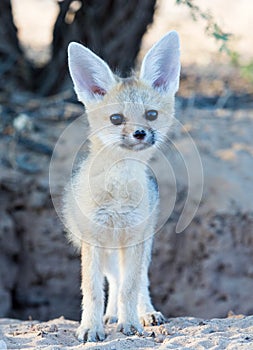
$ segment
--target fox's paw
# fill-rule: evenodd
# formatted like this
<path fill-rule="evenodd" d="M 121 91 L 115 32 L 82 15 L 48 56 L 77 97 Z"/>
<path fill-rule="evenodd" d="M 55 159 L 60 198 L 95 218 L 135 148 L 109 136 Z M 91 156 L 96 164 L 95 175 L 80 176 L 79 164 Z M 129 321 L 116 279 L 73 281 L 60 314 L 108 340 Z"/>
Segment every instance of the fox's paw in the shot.
<path fill-rule="evenodd" d="M 104 323 L 107 324 L 117 323 L 118 319 L 117 316 L 105 315 L 104 318 Z"/>
<path fill-rule="evenodd" d="M 80 325 L 78 329 L 77 330 L 76 335 L 79 341 L 82 342 L 93 342 L 102 341 L 105 339 L 105 335 L 104 331 L 102 327 L 87 328 L 87 327 Z"/>
<path fill-rule="evenodd" d="M 143 326 L 153 326 L 160 325 L 166 323 L 167 320 L 166 319 L 161 312 L 157 311 L 153 311 L 151 312 L 141 316 L 140 319 L 141 322 Z"/>
<path fill-rule="evenodd" d="M 128 336 L 131 335 L 138 334 L 136 335 L 141 335 L 143 334 L 143 330 L 142 326 L 138 323 L 137 322 L 133 323 L 121 322 L 117 324 L 117 331 L 119 331 Z"/>

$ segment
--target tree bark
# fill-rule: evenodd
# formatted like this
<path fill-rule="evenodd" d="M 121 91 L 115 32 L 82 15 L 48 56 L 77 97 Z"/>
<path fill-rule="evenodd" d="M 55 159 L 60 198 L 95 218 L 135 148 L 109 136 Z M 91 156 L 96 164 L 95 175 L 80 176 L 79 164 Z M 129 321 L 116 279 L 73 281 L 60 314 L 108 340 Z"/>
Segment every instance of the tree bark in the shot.
<path fill-rule="evenodd" d="M 10 0 L 1 0 L 0 3 L 0 62 L 0 89 L 5 89 L 3 90 L 8 91 L 13 88 L 13 84 L 18 84 L 20 81 L 25 63 L 24 57 L 17 38 L 17 30 L 15 25 L 13 21 L 12 13 L 12 9 Z"/>
<path fill-rule="evenodd" d="M 43 68 L 37 68 L 25 58 L 17 37 L 17 30 L 13 21 L 11 5 L 10 0 L 0 0 L 0 76 L 1 80 L 0 87 L 10 91 L 15 89 L 17 85 L 25 90 L 31 91 L 43 96 L 57 93 L 62 90 L 69 78 L 67 63 L 67 47 L 70 41 L 80 42 L 91 49 L 105 60 L 111 67 L 123 76 L 128 75 L 134 66 L 136 57 L 138 53 L 143 35 L 152 21 L 155 8 L 155 0 L 130 1 L 120 0 L 79 0 L 80 8 L 73 9 L 73 4 L 78 2 L 71 0 L 65 0 L 58 2 L 60 11 L 54 27 L 51 59 Z"/>

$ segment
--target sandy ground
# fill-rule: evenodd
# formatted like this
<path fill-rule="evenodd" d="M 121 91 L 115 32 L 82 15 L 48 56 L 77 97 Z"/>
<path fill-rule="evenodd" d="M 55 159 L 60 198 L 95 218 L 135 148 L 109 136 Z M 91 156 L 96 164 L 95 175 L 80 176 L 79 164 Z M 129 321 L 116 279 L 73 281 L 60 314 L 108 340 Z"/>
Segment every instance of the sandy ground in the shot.
<path fill-rule="evenodd" d="M 145 327 L 145 331 L 143 336 L 126 336 L 116 332 L 115 325 L 107 326 L 106 331 L 107 337 L 105 341 L 101 342 L 81 344 L 75 337 L 75 333 L 78 323 L 74 321 L 66 320 L 62 317 L 47 322 L 29 321 L 22 321 L 7 319 L 0 320 L 0 349 L 46 349 L 50 350 L 79 349 L 106 349 L 110 350 L 139 349 L 192 349 L 196 350 L 207 349 L 215 349 L 219 350 L 226 349 L 232 350 L 243 349 L 248 350 L 253 349 L 253 316 L 233 315 L 225 319 L 202 320 L 197 318 L 185 317 L 170 319 L 167 324 L 161 326 Z"/>

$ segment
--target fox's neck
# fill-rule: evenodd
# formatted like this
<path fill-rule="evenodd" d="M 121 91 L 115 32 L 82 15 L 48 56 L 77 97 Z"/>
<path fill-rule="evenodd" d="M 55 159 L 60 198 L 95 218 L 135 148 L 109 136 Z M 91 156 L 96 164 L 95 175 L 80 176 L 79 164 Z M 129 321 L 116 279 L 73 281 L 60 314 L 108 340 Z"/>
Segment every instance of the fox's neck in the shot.
<path fill-rule="evenodd" d="M 104 191 L 105 187 L 110 192 L 114 198 L 115 193 L 119 193 L 122 188 L 126 188 L 126 186 L 133 186 L 136 181 L 143 184 L 146 178 L 147 161 L 141 160 L 135 156 L 141 152 L 126 152 L 120 150 L 119 146 L 114 147 L 110 146 L 106 147 L 100 142 L 97 139 L 97 142 L 92 142 L 89 156 L 85 168 L 85 172 L 88 173 L 90 185 L 99 190 L 100 186 Z"/>

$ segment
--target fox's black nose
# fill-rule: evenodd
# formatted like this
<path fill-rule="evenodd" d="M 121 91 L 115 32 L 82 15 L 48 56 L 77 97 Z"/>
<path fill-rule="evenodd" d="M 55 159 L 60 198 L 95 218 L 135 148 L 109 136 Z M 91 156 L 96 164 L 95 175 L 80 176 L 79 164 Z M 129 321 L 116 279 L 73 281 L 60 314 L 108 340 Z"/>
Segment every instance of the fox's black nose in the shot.
<path fill-rule="evenodd" d="M 143 130 L 136 130 L 133 134 L 134 137 L 140 140 L 144 139 L 146 135 L 146 134 L 145 130 L 141 129 Z"/>

